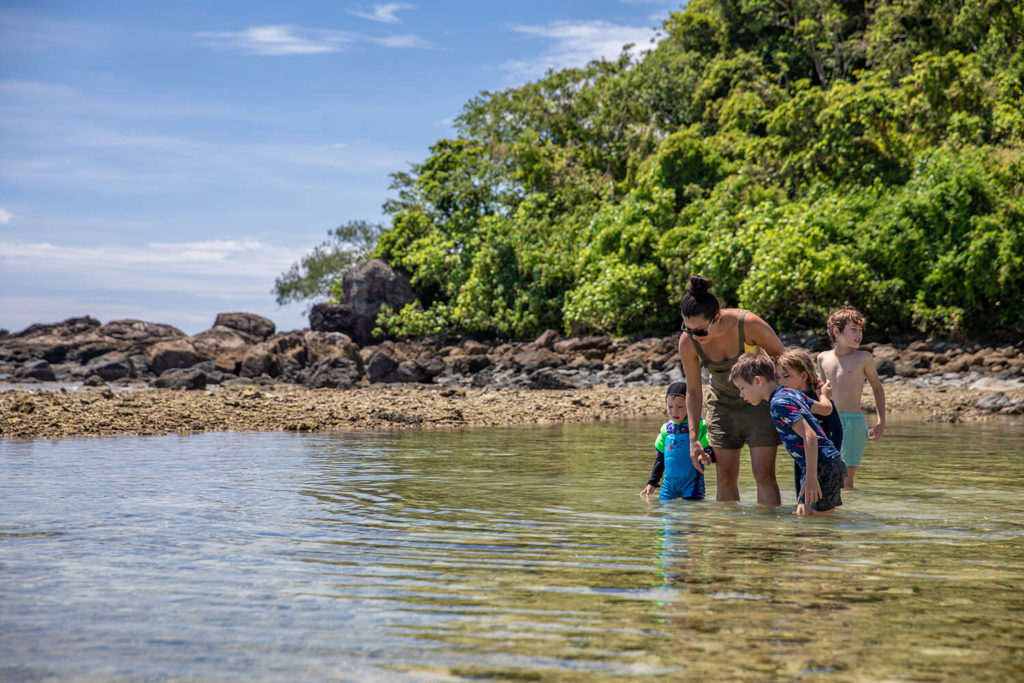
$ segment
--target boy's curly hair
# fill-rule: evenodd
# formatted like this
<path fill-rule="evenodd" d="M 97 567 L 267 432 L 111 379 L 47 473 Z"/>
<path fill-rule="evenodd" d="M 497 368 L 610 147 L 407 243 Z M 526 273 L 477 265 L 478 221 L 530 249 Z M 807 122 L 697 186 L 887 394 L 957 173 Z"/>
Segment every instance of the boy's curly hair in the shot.
<path fill-rule="evenodd" d="M 839 333 L 843 332 L 847 325 L 853 325 L 863 329 L 866 323 L 866 319 L 856 308 L 845 306 L 832 312 L 829 316 L 826 323 L 827 332 L 831 342 L 834 346 L 836 340 L 834 331 L 834 328 L 838 328 Z"/>

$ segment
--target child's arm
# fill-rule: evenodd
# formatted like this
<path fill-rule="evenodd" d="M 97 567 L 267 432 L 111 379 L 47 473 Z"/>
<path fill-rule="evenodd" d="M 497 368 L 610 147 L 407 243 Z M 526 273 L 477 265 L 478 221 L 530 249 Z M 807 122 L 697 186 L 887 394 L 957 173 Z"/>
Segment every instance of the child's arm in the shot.
<path fill-rule="evenodd" d="M 664 452 L 659 450 L 653 467 L 651 475 L 645 487 L 642 491 L 640 495 L 646 498 L 657 490 L 664 470 Z"/>
<path fill-rule="evenodd" d="M 831 414 L 833 410 L 833 406 L 831 400 L 823 396 L 822 398 L 816 399 L 812 399 L 810 407 L 812 414 L 826 416 Z"/>
<path fill-rule="evenodd" d="M 811 505 L 822 498 L 822 494 L 817 476 L 818 454 L 818 439 L 816 434 L 807 422 L 802 418 L 791 424 L 792 428 L 803 440 L 806 465 L 804 484 L 799 495 L 798 500 L 802 495 L 805 505 Z"/>
<path fill-rule="evenodd" d="M 868 430 L 868 435 L 870 439 L 877 440 L 882 438 L 885 429 L 886 411 L 884 388 L 878 376 L 873 357 L 870 352 L 864 365 L 864 373 L 866 378 L 872 389 L 876 408 L 877 424 Z"/>

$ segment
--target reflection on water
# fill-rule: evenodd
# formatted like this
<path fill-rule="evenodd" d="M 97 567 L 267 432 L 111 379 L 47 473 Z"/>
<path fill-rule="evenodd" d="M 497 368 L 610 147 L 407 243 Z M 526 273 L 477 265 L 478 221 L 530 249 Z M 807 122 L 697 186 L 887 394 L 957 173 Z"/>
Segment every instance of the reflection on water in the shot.
<path fill-rule="evenodd" d="M 184 678 L 426 680 L 476 677 L 574 679 L 608 674 L 629 678 L 797 679 L 820 673 L 842 680 L 1012 678 L 1020 674 L 1024 641 L 1024 478 L 1020 474 L 1024 425 L 950 426 L 892 424 L 883 443 L 870 445 L 857 484 L 836 518 L 795 518 L 789 460 L 777 464 L 787 508 L 758 508 L 748 465 L 741 478 L 742 504 L 643 501 L 638 495 L 649 472 L 657 420 L 523 429 L 320 435 L 230 434 L 0 443 L 0 678 Z"/>

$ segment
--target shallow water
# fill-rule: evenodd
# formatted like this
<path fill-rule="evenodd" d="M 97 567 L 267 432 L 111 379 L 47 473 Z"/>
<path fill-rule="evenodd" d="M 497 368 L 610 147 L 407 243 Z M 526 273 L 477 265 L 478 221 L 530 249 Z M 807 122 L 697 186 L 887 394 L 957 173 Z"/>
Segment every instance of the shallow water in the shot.
<path fill-rule="evenodd" d="M 588 678 L 778 680 L 825 676 L 832 680 L 1017 678 L 1024 666 L 1024 425 L 891 425 L 883 443 L 870 445 L 854 491 L 835 518 L 795 518 L 788 457 L 776 466 L 786 508 L 759 508 L 745 459 L 739 504 L 644 501 L 637 495 L 649 474 L 658 419 L 617 423 L 491 430 L 342 434 L 218 434 L 0 442 L 0 679 L 105 680 L 171 679 L 444 680 L 481 677 L 555 680 Z"/>

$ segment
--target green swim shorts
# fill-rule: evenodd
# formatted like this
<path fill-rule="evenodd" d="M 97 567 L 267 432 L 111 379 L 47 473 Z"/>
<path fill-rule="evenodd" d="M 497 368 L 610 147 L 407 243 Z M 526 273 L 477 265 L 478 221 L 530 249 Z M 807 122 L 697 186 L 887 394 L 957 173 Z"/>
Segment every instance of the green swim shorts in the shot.
<path fill-rule="evenodd" d="M 841 451 L 842 458 L 848 466 L 860 466 L 868 437 L 867 421 L 862 412 L 839 412 L 839 416 L 843 429 L 843 435 Z"/>
<path fill-rule="evenodd" d="M 745 404 L 741 406 L 724 405 L 712 399 L 706 403 L 706 421 L 709 440 L 711 447 L 732 450 L 740 449 L 745 442 L 749 447 L 778 446 L 781 441 L 770 414 L 769 403 L 765 401 L 757 405 Z"/>

